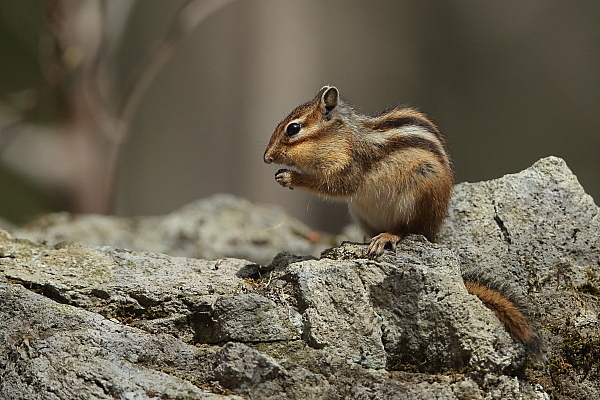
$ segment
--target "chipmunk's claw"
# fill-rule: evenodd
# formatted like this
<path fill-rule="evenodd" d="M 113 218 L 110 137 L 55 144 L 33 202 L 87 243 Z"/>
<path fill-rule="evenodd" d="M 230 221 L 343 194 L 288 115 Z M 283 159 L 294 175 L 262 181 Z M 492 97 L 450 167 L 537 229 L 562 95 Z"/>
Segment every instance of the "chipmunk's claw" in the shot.
<path fill-rule="evenodd" d="M 397 243 L 401 240 L 401 236 L 394 234 L 385 232 L 379 234 L 372 238 L 368 251 L 368 256 L 373 259 L 381 256 L 386 248 L 387 247 L 392 248 L 390 249 L 395 250 L 397 246 Z"/>
<path fill-rule="evenodd" d="M 287 187 L 293 190 L 293 187 L 291 186 L 292 182 L 292 175 L 293 171 L 286 169 L 281 169 L 276 172 L 275 176 L 275 180 L 283 187 Z"/>

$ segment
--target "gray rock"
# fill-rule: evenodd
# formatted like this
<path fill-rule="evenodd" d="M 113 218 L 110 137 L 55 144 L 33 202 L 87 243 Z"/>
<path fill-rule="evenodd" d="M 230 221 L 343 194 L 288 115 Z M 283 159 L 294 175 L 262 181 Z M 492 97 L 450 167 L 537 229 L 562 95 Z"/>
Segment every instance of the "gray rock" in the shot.
<path fill-rule="evenodd" d="M 298 310 L 302 313 L 304 328 L 304 338 L 311 347 L 322 349 L 369 368 L 379 369 L 385 367 L 387 358 L 382 342 L 381 319 L 374 310 L 369 298 L 369 291 L 364 287 L 354 262 L 347 261 L 337 262 L 326 259 L 299 262 L 291 265 L 285 271 L 284 279 L 291 282 L 296 287 Z"/>
<path fill-rule="evenodd" d="M 300 339 L 300 330 L 293 324 L 293 320 L 298 321 L 300 317 L 296 311 L 291 309 L 286 310 L 279 307 L 272 301 L 260 295 L 253 293 L 239 293 L 237 294 L 225 294 L 217 297 L 211 306 L 209 312 L 201 316 L 197 314 L 194 331 L 196 332 L 195 341 L 201 343 L 219 343 L 228 341 L 251 342 L 263 342 L 293 340 Z"/>
<path fill-rule="evenodd" d="M 522 350 L 513 341 L 493 314 L 475 297 L 467 293 L 460 272 L 458 258 L 452 251 L 429 243 L 422 237 L 409 237 L 402 242 L 395 255 L 387 254 L 379 263 L 364 258 L 365 246 L 348 244 L 327 253 L 328 258 L 300 262 L 290 265 L 282 279 L 290 280 L 297 288 L 299 309 L 302 313 L 305 324 L 304 336 L 310 346 L 328 351 L 369 368 L 400 367 L 405 363 L 422 372 L 468 369 L 472 371 L 501 372 L 518 367 L 522 360 Z"/>
<path fill-rule="evenodd" d="M 325 378 L 306 369 L 290 363 L 286 367 L 273 358 L 259 352 L 240 343 L 227 343 L 217 355 L 214 366 L 215 378 L 225 386 L 256 399 L 331 399 L 337 396 L 336 391 Z"/>
<path fill-rule="evenodd" d="M 13 284 L 0 284 L 0 319 L 2 326 L 0 333 L 0 369 L 2 373 L 0 383 L 0 399 L 151 399 L 242 399 L 238 396 L 213 393 L 190 382 L 203 380 L 202 373 L 196 372 L 201 355 L 199 349 L 181 342 L 168 335 L 153 335 L 105 319 L 97 314 L 85 311 L 76 307 L 60 304 Z"/>
<path fill-rule="evenodd" d="M 104 245 L 134 250 L 168 254 L 176 256 L 211 259 L 227 257 L 248 259 L 260 263 L 268 263 L 279 251 L 287 251 L 299 254 L 317 254 L 331 244 L 331 236 L 316 233 L 300 222 L 287 214 L 279 207 L 254 203 L 231 195 L 217 194 L 205 199 L 199 200 L 165 216 L 123 217 L 96 215 L 71 215 L 67 213 L 57 213 L 46 215 L 22 228 L 11 231 L 15 236 L 38 242 L 53 244 L 65 241 L 71 242 L 75 241 L 100 246 Z"/>
<path fill-rule="evenodd" d="M 458 251 L 463 259 L 464 267 L 480 269 L 484 266 L 491 273 L 517 285 L 524 291 L 542 291 L 549 292 L 584 284 L 589 280 L 590 275 L 600 276 L 600 214 L 591 196 L 587 195 L 564 161 L 555 157 L 548 157 L 537 162 L 530 168 L 516 174 L 485 182 L 460 184 L 455 187 L 451 201 L 449 215 L 441 233 L 441 242 Z"/>
<path fill-rule="evenodd" d="M 600 374 L 593 374 L 600 366 L 600 219 L 600 210 L 579 183 L 564 161 L 553 156 L 540 160 L 524 171 L 486 182 L 458 184 L 454 190 L 447 219 L 441 233 L 441 242 L 455 250 L 460 257 L 463 274 L 484 276 L 492 284 L 512 293 L 513 297 L 524 300 L 535 326 L 547 345 L 544 364 L 527 370 L 528 377 L 549 388 L 557 399 L 600 399 Z M 494 385 L 500 385 L 500 380 L 496 379 Z"/>
<path fill-rule="evenodd" d="M 20 240 L 10 240 L 7 236 L 3 246 L 4 254 L 15 255 L 4 260 L 2 268 L 4 276 L 13 282 L 19 282 L 27 287 L 33 288 L 60 302 L 74 305 L 154 331 L 170 333 L 188 342 L 213 343 L 235 340 L 247 342 L 299 339 L 299 316 L 292 314 L 290 310 L 278 308 L 272 301 L 257 294 L 244 294 L 250 287 L 245 280 L 236 276 L 236 272 L 251 263 L 245 260 L 233 259 L 224 259 L 213 261 L 173 257 L 160 254 L 140 253 L 106 247 L 94 248 L 86 245 L 72 244 L 54 248 L 36 245 Z"/>
<path fill-rule="evenodd" d="M 252 399 L 549 399 L 548 392 L 558 399 L 597 399 L 600 392 L 600 338 L 598 320 L 600 309 L 598 209 L 561 160 L 549 157 L 523 172 L 488 182 L 457 185 L 439 246 L 413 235 L 375 261 L 364 258 L 365 245 L 348 243 L 325 252 L 321 258 L 281 253 L 267 266 L 236 258 L 194 259 L 80 244 L 38 245 L 0 232 L 0 340 L 0 397 L 43 399 L 97 398 L 235 398 L 236 394 Z M 127 220 L 120 233 L 155 229 L 153 240 L 166 251 L 185 248 L 197 250 L 211 242 L 219 255 L 236 255 L 241 249 L 256 260 L 275 248 L 286 249 L 286 235 L 255 244 L 254 227 L 271 225 L 276 221 L 256 216 L 269 208 L 233 199 L 216 198 L 222 205 L 202 202 L 184 218 L 182 211 L 150 222 Z M 513 341 L 491 311 L 464 289 L 463 274 L 478 275 L 530 302 L 534 324 L 548 346 L 544 359 L 527 359 L 525 347 Z M 78 225 L 86 216 L 39 229 L 35 238 L 50 243 L 67 238 L 55 233 L 103 225 Z M 206 226 L 215 231 L 226 220 L 229 227 L 225 237 L 202 236 Z M 298 252 L 305 255 L 315 249 L 306 232 L 294 237 L 308 250 Z M 177 247 L 176 233 L 193 239 Z M 104 238 L 121 235 L 106 228 Z M 238 247 L 240 231 L 247 237 Z M 287 233 L 296 229 L 284 224 Z M 195 232 L 193 224 L 204 226 Z"/>

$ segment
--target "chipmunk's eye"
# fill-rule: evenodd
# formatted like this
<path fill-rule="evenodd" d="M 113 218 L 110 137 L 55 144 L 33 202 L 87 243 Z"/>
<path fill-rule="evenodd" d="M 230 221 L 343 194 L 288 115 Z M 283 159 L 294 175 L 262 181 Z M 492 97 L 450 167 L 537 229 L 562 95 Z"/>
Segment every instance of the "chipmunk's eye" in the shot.
<path fill-rule="evenodd" d="M 300 132 L 302 125 L 299 123 L 291 123 L 287 126 L 286 131 L 286 135 L 289 136 L 293 136 Z"/>

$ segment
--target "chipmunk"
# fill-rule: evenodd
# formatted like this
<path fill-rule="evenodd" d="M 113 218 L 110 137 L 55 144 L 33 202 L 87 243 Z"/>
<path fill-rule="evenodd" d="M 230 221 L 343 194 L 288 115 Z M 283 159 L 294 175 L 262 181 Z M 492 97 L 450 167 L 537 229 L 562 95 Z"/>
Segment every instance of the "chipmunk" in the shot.
<path fill-rule="evenodd" d="M 398 241 L 408 234 L 421 234 L 434 243 L 446 213 L 454 180 L 445 139 L 435 124 L 419 111 L 408 107 L 391 108 L 372 116 L 361 115 L 339 97 L 339 91 L 334 86 L 324 86 L 313 99 L 293 110 L 276 128 L 264 154 L 265 163 L 285 164 L 291 168 L 276 171 L 275 180 L 284 187 L 305 189 L 318 195 L 347 202 L 351 215 L 365 233 L 372 236 L 367 255 L 372 258 L 380 256 L 388 246 L 395 250 Z M 528 320 L 515 303 L 499 292 L 473 280 L 466 280 L 465 285 L 470 293 L 478 296 L 487 307 L 494 311 L 514 339 L 530 344 L 535 336 Z"/>
<path fill-rule="evenodd" d="M 410 233 L 421 234 L 434 242 L 446 212 L 454 179 L 444 138 L 436 126 L 417 110 L 403 107 L 386 110 L 373 117 L 361 115 L 339 98 L 338 90 L 331 86 L 324 86 L 314 99 L 298 107 L 278 125 L 264 154 L 264 162 L 289 165 L 293 169 L 280 169 L 276 174 L 276 179 L 282 186 L 292 188 L 299 187 L 325 197 L 345 200 L 354 219 L 366 234 L 373 236 L 368 252 L 372 258 L 381 255 L 387 245 L 394 249 L 400 239 Z"/>

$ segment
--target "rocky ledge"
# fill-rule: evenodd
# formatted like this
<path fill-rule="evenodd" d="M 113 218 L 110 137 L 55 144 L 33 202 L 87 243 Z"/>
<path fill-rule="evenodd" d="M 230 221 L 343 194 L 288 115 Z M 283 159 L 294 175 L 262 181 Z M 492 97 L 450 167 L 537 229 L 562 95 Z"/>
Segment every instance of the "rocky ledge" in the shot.
<path fill-rule="evenodd" d="M 600 399 L 600 278 L 600 211 L 562 160 L 550 156 L 519 173 L 491 181 L 456 185 L 440 244 L 432 244 L 418 236 L 410 236 L 378 260 L 366 259 L 364 244 L 350 243 L 319 252 L 341 238 L 315 233 L 277 208 L 226 196 L 205 199 L 165 217 L 125 218 L 52 214 L 12 233 L 0 232 L 0 399 L 517 399 Z M 522 300 L 544 345 L 534 351 L 514 341 L 491 311 L 464 289 L 463 275 L 478 275 Z"/>

